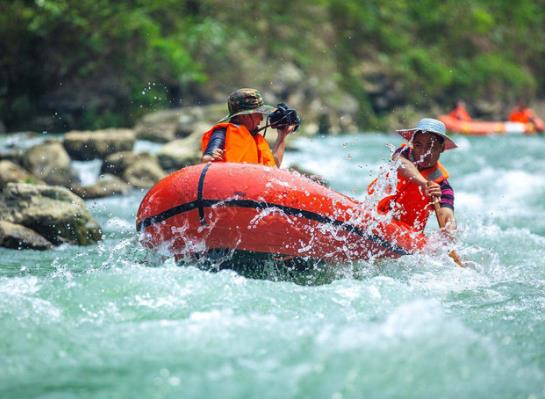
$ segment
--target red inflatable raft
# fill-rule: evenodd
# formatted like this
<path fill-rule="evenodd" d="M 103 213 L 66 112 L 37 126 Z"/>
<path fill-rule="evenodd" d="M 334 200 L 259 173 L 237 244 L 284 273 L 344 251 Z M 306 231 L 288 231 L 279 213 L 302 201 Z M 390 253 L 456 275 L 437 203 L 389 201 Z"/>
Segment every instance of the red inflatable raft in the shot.
<path fill-rule="evenodd" d="M 389 257 L 397 257 L 414 252 L 425 245 L 426 240 L 424 234 L 412 232 L 400 224 L 382 222 L 373 218 L 361 203 L 321 185 L 299 174 L 285 170 L 257 165 L 233 163 L 211 163 L 186 167 L 166 177 L 151 189 L 143 199 L 137 214 L 137 228 L 141 233 L 141 241 L 144 246 L 157 251 L 167 251 L 177 257 L 205 253 L 210 250 L 228 250 L 270 255 L 274 258 L 301 258 L 305 260 L 333 262 Z"/>
<path fill-rule="evenodd" d="M 482 136 L 495 134 L 499 135 L 508 134 L 535 134 L 538 130 L 542 130 L 544 126 L 536 126 L 532 123 L 525 123 L 502 121 L 498 122 L 486 121 L 462 121 L 448 115 L 442 115 L 437 118 L 442 121 L 446 126 L 447 130 L 465 135 Z"/>

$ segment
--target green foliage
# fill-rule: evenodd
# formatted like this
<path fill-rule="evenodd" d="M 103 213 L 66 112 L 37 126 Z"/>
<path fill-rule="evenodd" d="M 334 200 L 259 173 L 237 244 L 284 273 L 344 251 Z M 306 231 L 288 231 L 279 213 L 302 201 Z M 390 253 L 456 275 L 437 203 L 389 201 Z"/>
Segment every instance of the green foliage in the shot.
<path fill-rule="evenodd" d="M 329 4 L 335 26 L 347 26 L 352 35 L 348 49 L 340 46 L 334 57 L 342 59 L 344 71 L 357 70 L 360 63 L 375 64 L 375 69 L 380 69 L 385 79 L 402 88 L 400 95 L 402 101 L 425 107 L 438 103 L 448 106 L 455 97 L 473 100 L 482 99 L 508 101 L 515 95 L 545 95 L 535 91 L 543 85 L 545 47 L 535 38 L 543 38 L 545 30 L 545 7 L 529 0 L 518 3 L 480 0 L 476 1 L 462 0 L 458 1 L 424 0 L 420 1 L 396 0 L 391 2 L 346 0 L 329 0 Z M 342 29 L 337 41 L 343 41 Z"/>
<path fill-rule="evenodd" d="M 188 50 L 192 31 L 197 24 L 184 14 L 183 3 L 166 0 L 134 2 L 114 2 L 107 0 L 38 0 L 34 1 L 14 0 L 0 5 L 0 35 L 2 46 L 1 73 L 8 78 L 0 82 L 0 92 L 5 93 L 6 105 L 1 111 L 0 117 L 10 125 L 26 127 L 30 115 L 59 112 L 74 117 L 74 126 L 91 127 L 108 123 L 130 123 L 130 114 L 135 114 L 141 105 L 150 106 L 149 98 L 130 98 L 130 94 L 144 88 L 149 81 L 178 88 L 207 80 L 202 68 Z M 168 106 L 169 98 L 154 96 L 156 106 Z M 174 23 L 174 29 L 166 31 Z M 104 122 L 93 122 L 98 118 Z"/>
<path fill-rule="evenodd" d="M 519 65 L 511 61 L 503 55 L 499 53 L 478 54 L 474 59 L 460 62 L 457 69 L 458 71 L 456 82 L 459 87 L 463 87 L 466 90 L 473 90 L 477 96 L 508 96 L 531 95 L 536 90 L 536 82 L 533 76 L 526 71 Z"/>
<path fill-rule="evenodd" d="M 441 96 L 445 88 L 449 86 L 454 78 L 448 65 L 444 64 L 440 51 L 432 49 L 418 48 L 411 48 L 401 55 L 398 59 L 393 68 L 396 73 L 405 83 L 406 90 L 410 92 L 424 93 L 427 97 L 434 98 Z"/>
<path fill-rule="evenodd" d="M 0 117 L 10 129 L 45 128 L 62 130 L 74 127 L 83 128 L 128 125 L 144 112 L 173 105 L 211 100 L 216 91 L 225 92 L 242 85 L 265 86 L 273 80 L 281 65 L 290 63 L 300 68 L 307 77 L 316 77 L 323 82 L 330 80 L 357 99 L 360 107 L 360 122 L 379 127 L 381 116 L 389 109 L 411 103 L 417 107 L 450 104 L 454 97 L 496 99 L 524 95 L 544 96 L 545 62 L 545 8 L 544 0 L 523 0 L 516 2 L 504 0 L 365 0 L 280 0 L 269 2 L 226 0 L 12 0 L 0 2 Z M 393 92 L 388 99 L 377 102 L 381 94 L 367 92 L 369 85 Z M 45 116 L 53 125 L 39 125 Z"/>

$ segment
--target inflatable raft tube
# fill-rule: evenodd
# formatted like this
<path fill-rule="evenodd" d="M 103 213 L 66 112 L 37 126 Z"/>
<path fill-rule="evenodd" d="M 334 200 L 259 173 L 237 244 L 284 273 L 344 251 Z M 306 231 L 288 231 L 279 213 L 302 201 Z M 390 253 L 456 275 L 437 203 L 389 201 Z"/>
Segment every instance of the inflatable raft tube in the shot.
<path fill-rule="evenodd" d="M 180 257 L 190 255 L 201 255 L 213 250 L 239 251 L 248 254 L 267 255 L 277 259 L 300 259 L 330 263 L 381 258 L 394 258 L 411 253 L 422 248 L 426 241 L 424 234 L 412 232 L 401 224 L 382 222 L 374 219 L 361 203 L 321 185 L 299 174 L 285 170 L 250 164 L 230 163 L 209 163 L 186 167 L 166 177 L 149 190 L 140 204 L 136 221 L 142 244 L 147 248 Z"/>
<path fill-rule="evenodd" d="M 531 123 L 525 123 L 502 121 L 498 122 L 486 121 L 462 121 L 447 115 L 442 115 L 437 118 L 441 120 L 449 131 L 472 136 L 500 135 L 509 134 L 523 134 L 530 135 L 536 133 L 536 127 Z"/>

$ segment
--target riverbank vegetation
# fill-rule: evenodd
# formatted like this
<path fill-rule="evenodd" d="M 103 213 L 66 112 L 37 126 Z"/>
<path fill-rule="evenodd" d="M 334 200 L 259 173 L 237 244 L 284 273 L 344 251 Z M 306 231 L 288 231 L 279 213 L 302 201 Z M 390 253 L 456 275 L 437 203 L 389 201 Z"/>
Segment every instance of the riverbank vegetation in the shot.
<path fill-rule="evenodd" d="M 518 2 L 479 0 L 442 1 L 378 0 L 278 0 L 271 2 L 220 0 L 137 0 L 122 2 L 106 0 L 12 0 L 0 3 L 0 118 L 9 130 L 38 129 L 62 130 L 131 125 L 143 113 L 167 107 L 223 102 L 230 91 L 242 86 L 256 87 L 281 101 L 298 92 L 299 103 L 319 100 L 322 107 L 357 107 L 357 125 L 369 128 L 380 128 L 385 116 L 393 110 L 409 105 L 424 110 L 434 106 L 448 108 L 455 99 L 464 98 L 474 105 L 476 111 L 497 116 L 518 98 L 531 99 L 545 97 L 545 2 L 522 0 Z"/>

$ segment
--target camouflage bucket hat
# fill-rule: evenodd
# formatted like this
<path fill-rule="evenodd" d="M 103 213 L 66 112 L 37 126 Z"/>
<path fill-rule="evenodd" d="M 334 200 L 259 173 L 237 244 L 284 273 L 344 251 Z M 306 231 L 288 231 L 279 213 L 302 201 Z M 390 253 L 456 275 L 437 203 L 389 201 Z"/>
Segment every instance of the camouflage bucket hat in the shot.
<path fill-rule="evenodd" d="M 228 120 L 236 116 L 246 114 L 261 113 L 265 115 L 270 114 L 275 108 L 272 106 L 264 104 L 261 94 L 257 90 L 248 88 L 243 88 L 235 91 L 229 95 L 228 102 L 228 106 L 229 114 L 220 120 L 220 122 Z"/>

